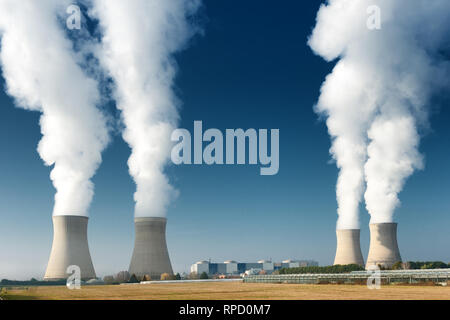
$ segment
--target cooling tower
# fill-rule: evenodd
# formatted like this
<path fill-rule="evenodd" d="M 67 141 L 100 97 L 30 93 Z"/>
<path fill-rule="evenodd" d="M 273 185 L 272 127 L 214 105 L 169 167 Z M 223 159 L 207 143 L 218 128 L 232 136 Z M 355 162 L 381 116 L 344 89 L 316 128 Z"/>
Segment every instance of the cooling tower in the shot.
<path fill-rule="evenodd" d="M 336 254 L 335 258 L 334 265 L 340 265 L 355 264 L 363 266 L 364 262 L 360 246 L 360 229 L 336 229 L 337 241 L 337 245 Z"/>
<path fill-rule="evenodd" d="M 377 223 L 373 224 L 370 224 L 370 245 L 369 252 L 367 260 L 366 269 L 373 265 L 380 265 L 384 267 L 390 267 L 396 262 L 401 261 L 400 253 L 398 248 L 397 237 L 397 223 Z"/>
<path fill-rule="evenodd" d="M 165 232 L 167 219 L 165 218 L 149 218 L 135 218 L 135 243 L 132 257 L 129 269 L 131 275 L 135 274 L 138 278 L 142 278 L 144 275 L 148 275 L 153 279 L 159 279 L 162 273 L 174 274 L 173 272 L 167 248 Z"/>
<path fill-rule="evenodd" d="M 56 280 L 65 279 L 70 275 L 66 273 L 68 266 L 73 265 L 79 266 L 81 271 L 81 279 L 86 280 L 91 279 L 96 277 L 89 250 L 87 236 L 87 231 L 88 217 L 80 216 L 53 216 L 53 223 L 54 229 L 53 242 L 50 257 L 45 275 L 44 280 Z"/>

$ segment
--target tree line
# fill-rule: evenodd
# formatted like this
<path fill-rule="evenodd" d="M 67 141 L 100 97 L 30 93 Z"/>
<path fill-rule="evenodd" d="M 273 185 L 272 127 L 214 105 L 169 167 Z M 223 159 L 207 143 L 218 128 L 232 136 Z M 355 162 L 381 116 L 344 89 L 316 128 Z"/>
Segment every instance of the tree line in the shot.
<path fill-rule="evenodd" d="M 343 265 L 321 266 L 310 266 L 290 268 L 282 268 L 279 270 L 279 274 L 298 274 L 315 273 L 313 274 L 322 273 L 347 273 L 353 271 L 361 271 L 366 270 L 362 266 L 355 264 L 351 264 L 347 265 Z"/>
<path fill-rule="evenodd" d="M 450 263 L 445 263 L 441 261 L 414 261 L 400 262 L 401 261 L 397 262 L 392 266 L 392 270 L 405 270 L 426 269 L 433 269 L 450 268 Z"/>
<path fill-rule="evenodd" d="M 283 268 L 279 270 L 274 272 L 273 274 L 304 274 L 309 273 L 313 274 L 322 273 L 328 273 L 332 274 L 336 273 L 348 273 L 354 271 L 363 271 L 366 269 L 364 267 L 356 264 L 350 264 L 348 265 L 317 266 L 311 266 L 291 268 Z M 380 269 L 385 270 L 404 270 L 427 269 L 431 269 L 450 268 L 450 263 L 445 263 L 441 261 L 411 261 L 403 262 L 399 261 L 394 264 L 391 268 L 380 267 Z"/>

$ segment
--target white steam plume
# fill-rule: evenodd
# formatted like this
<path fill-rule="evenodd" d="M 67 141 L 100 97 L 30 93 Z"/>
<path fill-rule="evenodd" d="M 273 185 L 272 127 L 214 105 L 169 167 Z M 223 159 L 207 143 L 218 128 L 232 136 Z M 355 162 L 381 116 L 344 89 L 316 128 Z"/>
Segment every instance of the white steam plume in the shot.
<path fill-rule="evenodd" d="M 37 150 L 47 166 L 53 166 L 51 178 L 56 189 L 53 215 L 87 215 L 89 206 L 93 196 L 93 185 L 90 180 L 101 162 L 101 153 L 108 141 L 108 133 L 105 119 L 102 114 L 96 107 L 99 97 L 96 81 L 86 75 L 77 63 L 78 58 L 72 49 L 72 42 L 67 39 L 64 31 L 66 10 L 71 2 L 58 0 L 0 0 L 1 60 L 3 75 L 6 81 L 8 94 L 14 97 L 17 105 L 25 109 L 42 112 L 40 123 L 43 136 Z"/>
<path fill-rule="evenodd" d="M 448 85 L 449 64 L 448 59 L 448 40 L 450 2 L 446 0 L 395 0 L 330 0 L 319 9 L 317 23 L 309 40 L 310 47 L 319 55 L 329 61 L 339 58 L 334 70 L 327 78 L 322 88 L 316 111 L 326 116 L 328 129 L 333 141 L 331 152 L 340 170 L 337 186 L 338 214 L 338 229 L 359 228 L 358 209 L 366 181 L 367 187 L 365 194 L 366 206 L 371 216 L 371 223 L 391 222 L 395 208 L 399 205 L 398 194 L 402 189 L 406 179 L 417 169 L 423 168 L 422 158 L 418 150 L 419 138 L 418 128 L 426 124 L 430 98 L 434 92 Z M 369 30 L 367 23 L 369 16 L 367 9 L 376 4 L 381 10 L 381 30 Z"/>
<path fill-rule="evenodd" d="M 132 149 L 128 164 L 130 173 L 137 185 L 135 196 L 135 217 L 156 217 L 165 216 L 168 204 L 176 192 L 169 182 L 164 172 L 164 168 L 170 158 L 171 141 L 170 136 L 178 121 L 177 101 L 172 89 L 176 68 L 172 55 L 181 49 L 194 31 L 187 18 L 195 12 L 199 5 L 199 1 L 179 0 L 132 0 L 128 1 L 118 0 L 92 0 L 94 7 L 93 13 L 99 20 L 103 34 L 102 45 L 99 51 L 99 56 L 115 83 L 115 97 L 118 109 L 120 109 L 125 127 L 123 134 L 124 139 Z"/>

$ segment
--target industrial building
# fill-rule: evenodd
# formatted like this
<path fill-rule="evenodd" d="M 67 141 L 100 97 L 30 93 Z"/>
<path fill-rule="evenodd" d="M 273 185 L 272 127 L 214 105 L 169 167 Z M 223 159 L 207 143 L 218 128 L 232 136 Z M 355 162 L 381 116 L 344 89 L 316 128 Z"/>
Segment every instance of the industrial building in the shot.
<path fill-rule="evenodd" d="M 336 229 L 337 243 L 336 254 L 335 256 L 334 265 L 342 265 L 355 264 L 363 266 L 364 262 L 361 250 L 360 243 L 360 229 Z"/>
<path fill-rule="evenodd" d="M 380 266 L 388 268 L 392 267 L 393 264 L 402 260 L 398 246 L 397 237 L 397 223 L 374 223 L 369 225 L 370 231 L 370 244 L 366 267 L 367 270 L 372 266 Z"/>
<path fill-rule="evenodd" d="M 129 273 L 138 277 L 141 278 L 147 275 L 154 279 L 159 279 L 162 273 L 174 274 L 173 273 L 172 267 L 169 256 L 166 241 L 166 227 L 167 219 L 160 217 L 139 217 L 135 219 L 135 242 L 131 262 L 130 261 Z"/>
<path fill-rule="evenodd" d="M 307 266 L 318 266 L 317 261 L 307 260 L 289 260 L 291 259 L 276 263 L 269 260 L 260 260 L 257 262 L 247 262 L 243 263 L 232 260 L 228 260 L 222 263 L 214 263 L 204 260 L 194 263 L 191 267 L 191 272 L 199 275 L 205 272 L 210 276 L 217 275 L 239 275 L 247 271 L 252 270 L 260 271 L 264 270 L 267 274 L 271 274 L 274 271 L 283 268 L 291 268 Z"/>
<path fill-rule="evenodd" d="M 53 216 L 53 223 L 54 229 L 53 242 L 50 256 L 44 279 L 45 280 L 55 280 L 68 279 L 67 268 L 72 265 L 79 266 L 82 280 L 87 280 L 96 278 L 95 272 L 89 251 L 87 235 L 88 217 L 82 216 L 68 216 Z"/>

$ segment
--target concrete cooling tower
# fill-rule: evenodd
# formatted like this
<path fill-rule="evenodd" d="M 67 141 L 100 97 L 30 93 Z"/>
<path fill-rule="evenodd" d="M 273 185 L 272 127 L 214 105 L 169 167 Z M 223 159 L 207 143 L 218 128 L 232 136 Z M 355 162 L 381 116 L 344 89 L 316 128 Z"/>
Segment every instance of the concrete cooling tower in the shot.
<path fill-rule="evenodd" d="M 360 229 L 336 229 L 337 241 L 337 245 L 336 254 L 335 258 L 334 265 L 340 265 L 355 264 L 363 266 L 364 262 L 360 246 Z"/>
<path fill-rule="evenodd" d="M 88 280 L 96 277 L 89 250 L 87 236 L 87 231 L 88 217 L 80 216 L 53 216 L 53 223 L 54 229 L 53 242 L 50 257 L 45 275 L 44 280 L 55 280 L 66 279 L 70 275 L 66 273 L 68 266 L 75 265 L 80 267 L 82 280 Z"/>
<path fill-rule="evenodd" d="M 167 218 L 162 218 L 147 217 L 145 218 L 135 218 L 135 243 L 132 257 L 129 269 L 131 275 L 135 274 L 138 278 L 142 278 L 144 275 L 148 275 L 153 279 L 160 279 L 161 274 L 164 273 L 173 274 L 173 272 L 169 256 L 166 241 L 166 226 Z"/>
<path fill-rule="evenodd" d="M 370 224 L 370 245 L 369 252 L 367 260 L 366 269 L 373 265 L 380 265 L 386 267 L 390 267 L 396 262 L 401 261 L 401 258 L 398 246 L 397 239 L 397 223 L 377 223 L 373 224 Z"/>

